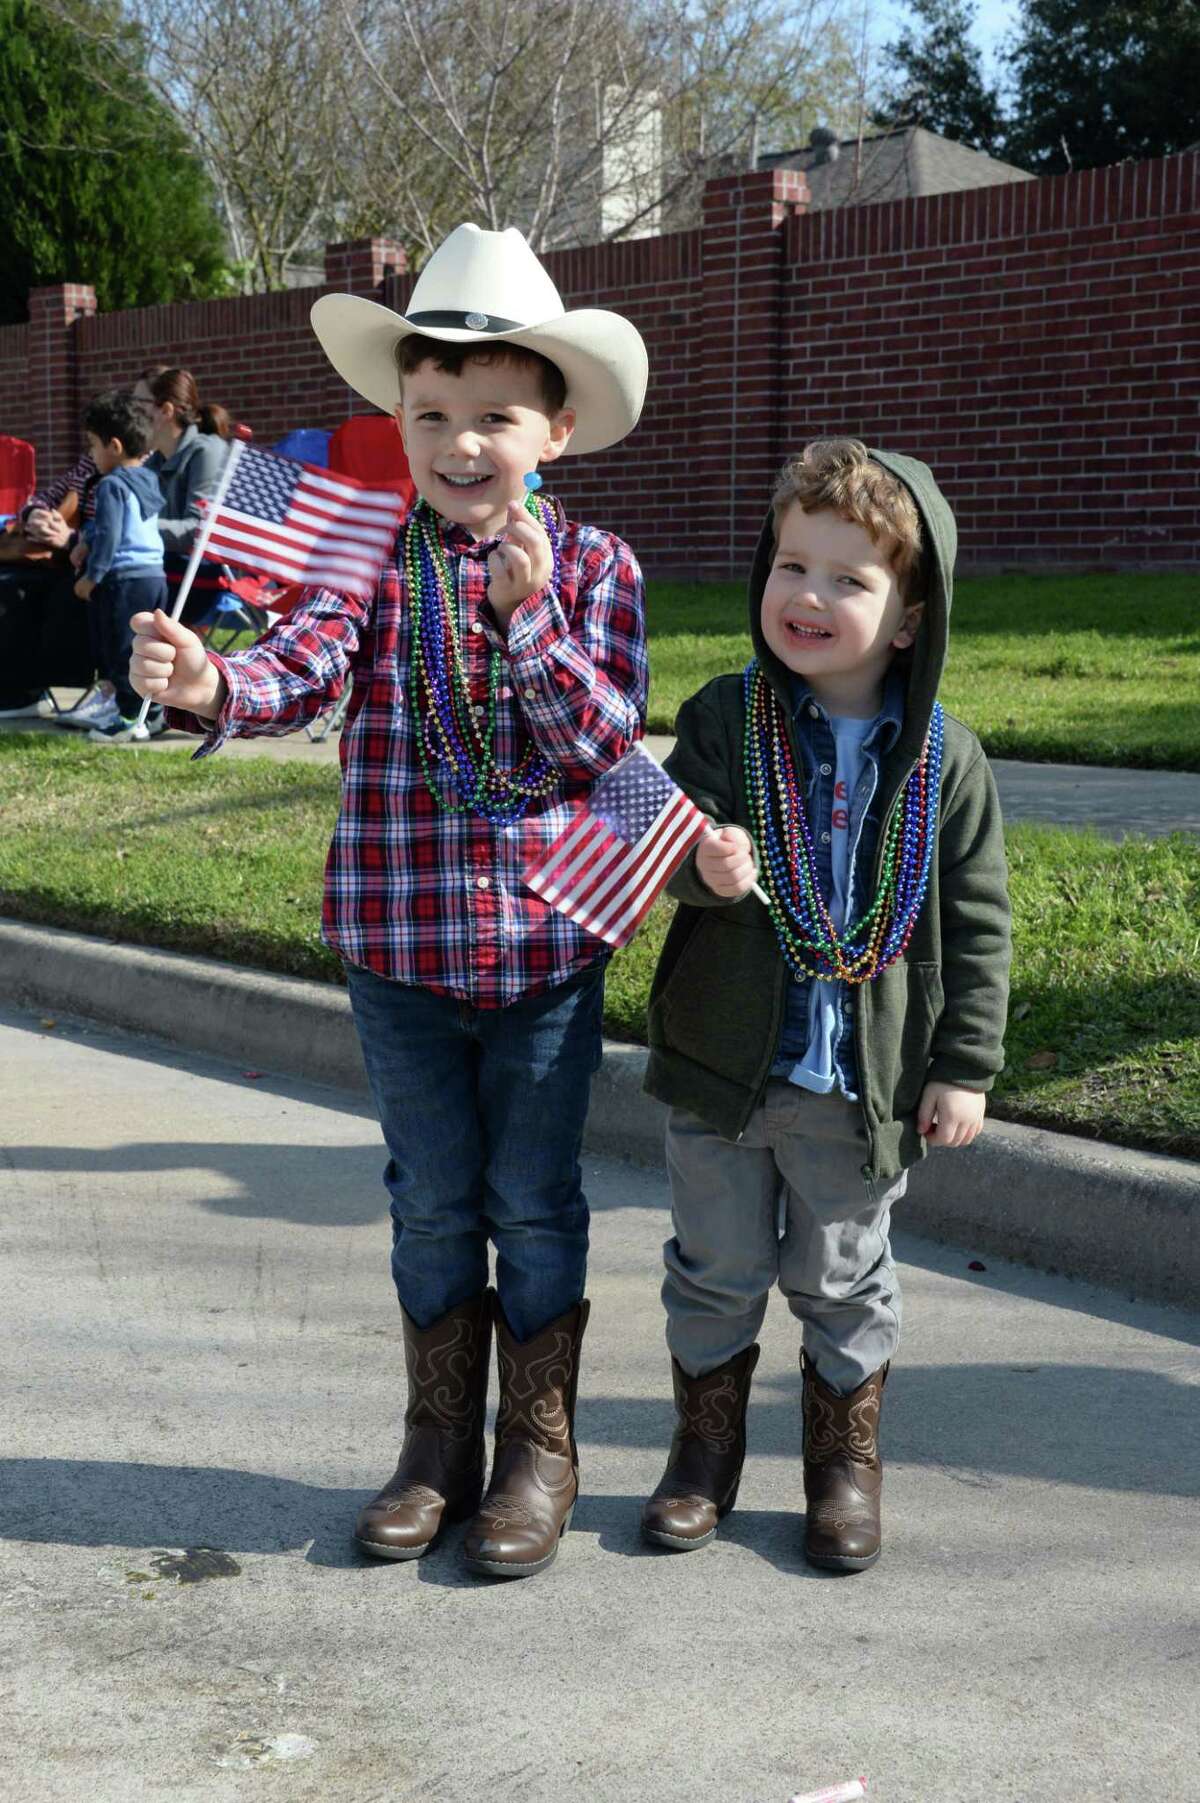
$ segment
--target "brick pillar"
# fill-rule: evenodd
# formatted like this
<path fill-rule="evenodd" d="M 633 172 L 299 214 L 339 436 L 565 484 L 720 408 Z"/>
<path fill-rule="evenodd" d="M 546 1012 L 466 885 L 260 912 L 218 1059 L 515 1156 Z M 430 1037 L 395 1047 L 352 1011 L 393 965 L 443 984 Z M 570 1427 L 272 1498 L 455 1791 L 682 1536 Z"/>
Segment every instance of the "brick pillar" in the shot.
<path fill-rule="evenodd" d="M 696 548 L 697 574 L 744 576 L 747 571 L 782 452 L 779 440 L 780 398 L 780 328 L 785 220 L 805 210 L 810 195 L 802 171 L 775 169 L 720 178 L 706 184 L 703 202 L 703 317 L 697 421 L 695 508 L 691 538 Z"/>
<path fill-rule="evenodd" d="M 51 479 L 75 462 L 84 447 L 79 418 L 82 402 L 79 394 L 75 326 L 77 320 L 96 314 L 95 290 L 87 284 L 65 284 L 31 289 L 29 296 L 29 413 L 31 437 L 36 449 L 38 485 Z"/>
<path fill-rule="evenodd" d="M 329 244 L 325 246 L 325 284 L 330 288 L 377 298 L 377 293 L 387 276 L 406 271 L 406 254 L 402 246 L 389 239 L 374 237 Z"/>

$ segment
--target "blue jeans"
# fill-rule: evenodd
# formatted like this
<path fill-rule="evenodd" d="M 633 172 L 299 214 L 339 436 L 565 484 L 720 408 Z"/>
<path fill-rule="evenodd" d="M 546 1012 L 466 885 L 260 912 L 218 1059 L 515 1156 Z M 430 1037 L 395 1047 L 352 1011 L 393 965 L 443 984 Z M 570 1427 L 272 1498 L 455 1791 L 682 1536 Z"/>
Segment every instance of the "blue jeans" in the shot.
<path fill-rule="evenodd" d="M 96 628 L 95 645 L 98 666 L 103 676 L 113 683 L 117 705 L 122 715 L 128 718 L 137 717 L 143 700 L 130 685 L 129 668 L 133 642 L 131 619 L 138 611 L 150 611 L 167 605 L 167 586 L 160 568 L 156 571 L 110 571 L 97 585 L 89 601 Z"/>
<path fill-rule="evenodd" d="M 579 1155 L 591 1080 L 601 1058 L 603 965 L 596 965 L 555 988 L 501 1009 L 483 1009 L 347 965 L 348 988 L 370 1083 L 390 1157 L 384 1172 L 393 1223 L 392 1270 L 400 1302 L 419 1327 L 427 1327 L 448 1310 L 480 1294 L 488 1283 L 488 1240 L 496 1246 L 496 1287 L 506 1320 L 517 1341 L 525 1341 L 582 1299 L 585 1285 L 589 1212 L 582 1188 Z"/>

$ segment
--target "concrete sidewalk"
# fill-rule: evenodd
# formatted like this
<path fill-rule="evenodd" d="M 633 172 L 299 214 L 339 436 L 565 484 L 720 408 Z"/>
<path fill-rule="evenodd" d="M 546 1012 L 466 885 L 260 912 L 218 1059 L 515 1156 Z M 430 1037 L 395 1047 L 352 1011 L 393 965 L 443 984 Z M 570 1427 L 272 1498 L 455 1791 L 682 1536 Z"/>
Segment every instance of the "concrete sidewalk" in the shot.
<path fill-rule="evenodd" d="M 1200 1303 L 1200 1162 L 1159 1156 L 992 1120 L 967 1152 L 935 1152 L 911 1174 L 905 1217 L 919 1230 L 1053 1270 L 1119 1286 L 1128 1293 L 1169 1302 Z M 177 1045 L 237 1060 L 248 1067 L 361 1090 L 367 1087 L 344 989 L 198 958 L 0 919 L 0 997 L 56 1015 L 61 1011 L 161 1037 Z M 646 1053 L 640 1047 L 609 1043 L 593 1086 L 586 1135 L 589 1148 L 657 1166 L 662 1161 L 663 1109 L 641 1092 Z"/>
<path fill-rule="evenodd" d="M 1034 764 L 1010 760 L 991 760 L 1005 817 L 1011 821 L 1030 820 L 1068 827 L 1090 827 L 1115 840 L 1134 835 L 1156 837 L 1179 831 L 1200 833 L 1200 773 L 1126 769 L 1067 764 Z M 272 760 L 337 765 L 340 737 L 337 733 L 315 744 L 298 731 L 283 738 L 264 737 L 229 741 L 220 756 L 265 757 Z M 163 751 L 193 748 L 198 741 L 183 734 L 167 733 L 137 750 Z M 0 722 L 0 729 L 66 733 L 51 721 Z M 648 735 L 646 745 L 661 763 L 675 742 L 668 735 Z M 76 691 L 62 691 L 60 700 L 75 700 Z"/>
<path fill-rule="evenodd" d="M 907 1333 L 884 1403 L 886 1552 L 873 1572 L 843 1579 L 810 1571 L 800 1556 L 797 1331 L 777 1298 L 769 1312 L 750 1416 L 751 1453 L 737 1509 L 712 1547 L 686 1558 L 644 1549 L 636 1529 L 638 1502 L 658 1478 L 671 1421 L 657 1286 L 666 1201 L 659 1177 L 589 1157 L 594 1243 L 579 1419 L 584 1495 L 554 1568 L 507 1587 L 469 1578 L 459 1563 L 460 1530 L 417 1565 L 361 1561 L 347 1533 L 358 1503 L 392 1470 L 403 1383 L 377 1128 L 354 1099 L 108 1033 L 66 1029 L 0 1009 L 0 1222 L 7 1266 L 0 1352 L 8 1379 L 0 1425 L 0 1651 L 4 1803 L 231 1803 L 251 1796 L 334 1803 L 783 1803 L 794 1791 L 868 1772 L 872 1803 L 1018 1803 L 1193 1796 L 1200 1746 L 1194 1685 L 1200 1318 L 985 1260 L 900 1235 Z"/>

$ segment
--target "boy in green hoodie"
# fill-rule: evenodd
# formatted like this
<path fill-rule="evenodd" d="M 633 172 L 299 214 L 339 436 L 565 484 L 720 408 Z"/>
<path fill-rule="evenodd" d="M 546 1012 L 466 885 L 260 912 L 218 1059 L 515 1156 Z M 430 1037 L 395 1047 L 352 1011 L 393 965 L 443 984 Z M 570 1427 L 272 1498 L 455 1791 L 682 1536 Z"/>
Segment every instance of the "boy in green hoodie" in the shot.
<path fill-rule="evenodd" d="M 877 1434 L 883 1384 L 899 1337 L 900 1297 L 888 1241 L 891 1208 L 905 1193 L 907 1168 L 931 1146 L 967 1146 L 981 1129 L 987 1092 L 1001 1067 L 1011 942 L 1002 825 L 993 781 L 977 738 L 935 700 L 946 653 L 956 537 L 953 516 L 924 464 L 844 439 L 815 442 L 783 469 L 758 546 L 750 586 L 750 628 L 756 655 L 744 673 L 714 679 L 681 708 L 668 772 L 723 830 L 703 840 L 669 886 L 680 902 L 651 989 L 647 1090 L 670 1105 L 667 1138 L 674 1234 L 665 1246 L 664 1304 L 678 1418 L 665 1474 L 641 1515 L 645 1538 L 676 1551 L 705 1545 L 735 1501 L 745 1453 L 745 1415 L 767 1295 L 777 1281 L 802 1329 L 806 1558 L 839 1572 L 865 1569 L 879 1557 L 881 1470 Z M 749 891 L 756 879 L 771 899 L 770 913 Z"/>

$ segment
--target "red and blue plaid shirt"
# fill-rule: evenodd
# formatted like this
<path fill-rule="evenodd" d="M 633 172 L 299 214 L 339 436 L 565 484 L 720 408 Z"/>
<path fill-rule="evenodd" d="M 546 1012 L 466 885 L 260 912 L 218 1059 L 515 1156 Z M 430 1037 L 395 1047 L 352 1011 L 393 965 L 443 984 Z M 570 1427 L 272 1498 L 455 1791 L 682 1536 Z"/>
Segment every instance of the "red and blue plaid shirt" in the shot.
<path fill-rule="evenodd" d="M 489 658 L 494 646 L 504 657 L 497 693 L 495 752 L 501 767 L 515 766 L 530 741 L 560 773 L 560 781 L 512 827 L 496 827 L 473 813 L 443 812 L 428 791 L 419 760 L 408 690 L 411 613 L 405 602 L 405 582 L 396 561 L 384 569 L 373 601 L 359 601 L 317 588 L 305 592 L 298 607 L 251 650 L 213 659 L 225 678 L 229 696 L 212 725 L 174 713 L 170 722 L 207 732 L 198 756 L 215 750 L 231 735 L 287 733 L 320 713 L 354 679 L 341 746 L 342 802 L 326 866 L 322 936 L 346 961 L 490 1009 L 555 985 L 607 954 L 607 947 L 538 898 L 522 884 L 521 869 L 561 833 L 576 804 L 643 733 L 648 684 L 642 575 L 630 550 L 611 533 L 562 521 L 559 588 L 548 584 L 515 609 L 505 640 L 487 603 L 486 560 L 496 540 L 476 541 L 444 520 L 440 525 L 456 587 L 459 635 L 473 705 L 482 716 L 487 707 Z M 447 801 L 460 798 L 433 760 L 430 768 Z"/>

